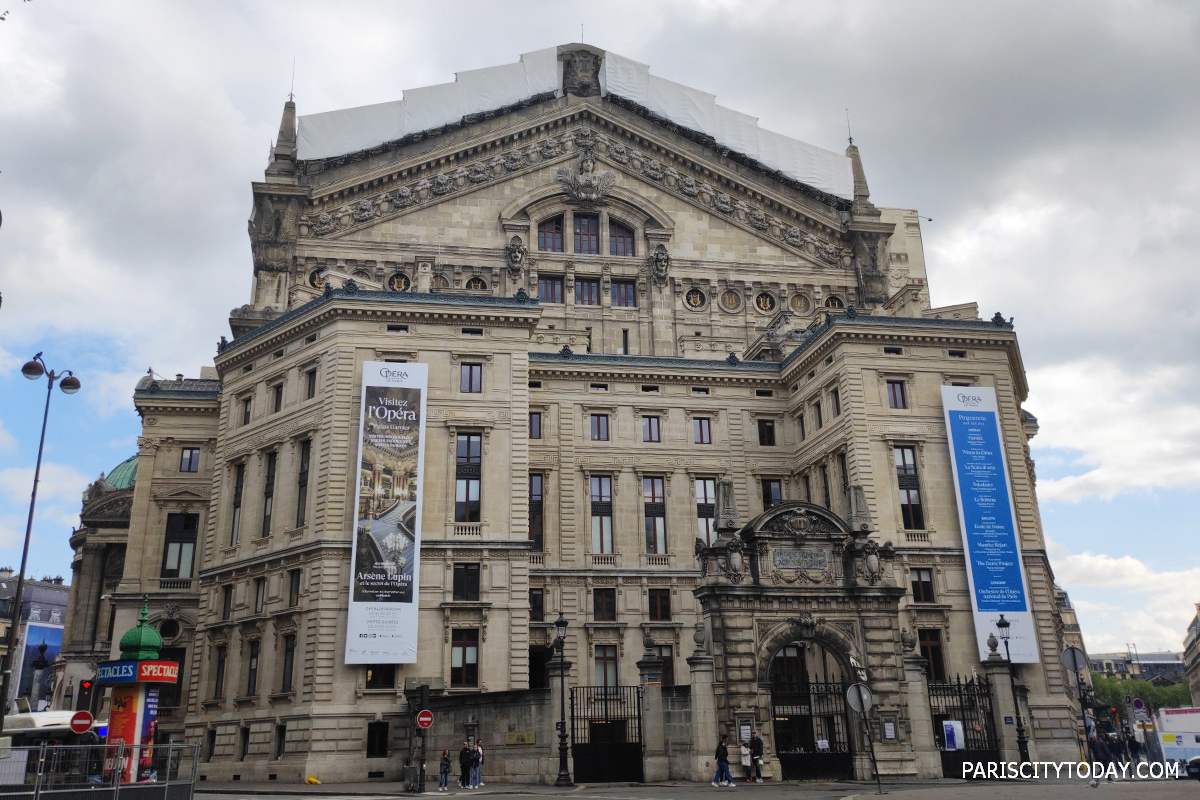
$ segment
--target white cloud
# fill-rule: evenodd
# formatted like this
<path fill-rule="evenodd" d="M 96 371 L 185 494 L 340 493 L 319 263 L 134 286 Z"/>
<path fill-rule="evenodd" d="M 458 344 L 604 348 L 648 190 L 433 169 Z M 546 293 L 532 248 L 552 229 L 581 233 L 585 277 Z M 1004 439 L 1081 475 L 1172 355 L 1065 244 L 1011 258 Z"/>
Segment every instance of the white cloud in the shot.
<path fill-rule="evenodd" d="M 65 501 L 77 505 L 81 504 L 82 493 L 94 478 L 89 478 L 73 466 L 52 462 L 43 461 L 39 478 L 38 495 L 39 504 L 55 501 Z M 0 470 L 0 494 L 5 495 L 8 501 L 7 505 L 14 506 L 27 503 L 33 486 L 34 467 L 11 467 Z"/>
<path fill-rule="evenodd" d="M 2 421 L 0 421 L 0 450 L 9 450 L 13 449 L 17 446 L 17 442 L 15 438 L 5 427 Z"/>

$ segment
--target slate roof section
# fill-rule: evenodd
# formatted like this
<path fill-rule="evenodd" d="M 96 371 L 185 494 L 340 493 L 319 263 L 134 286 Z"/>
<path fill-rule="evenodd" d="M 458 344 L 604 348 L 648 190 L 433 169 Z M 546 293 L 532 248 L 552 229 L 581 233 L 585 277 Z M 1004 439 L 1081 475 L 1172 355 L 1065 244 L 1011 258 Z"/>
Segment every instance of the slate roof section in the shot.
<path fill-rule="evenodd" d="M 134 399 L 148 399 L 152 398 L 163 399 L 217 400 L 221 390 L 221 382 L 217 380 L 195 379 L 164 379 L 149 375 L 141 377 L 135 388 Z"/>

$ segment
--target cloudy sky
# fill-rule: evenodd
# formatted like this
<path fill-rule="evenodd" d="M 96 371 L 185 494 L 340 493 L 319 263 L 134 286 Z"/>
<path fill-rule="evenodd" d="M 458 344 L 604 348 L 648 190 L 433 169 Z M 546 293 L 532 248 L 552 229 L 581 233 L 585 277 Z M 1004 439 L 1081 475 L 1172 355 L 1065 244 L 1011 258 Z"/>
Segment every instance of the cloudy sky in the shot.
<path fill-rule="evenodd" d="M 520 53 L 571 41 L 584 40 L 651 65 L 655 74 L 705 90 L 769 128 L 830 149 L 843 149 L 848 107 L 875 203 L 921 209 L 934 304 L 979 301 L 983 312 L 1015 316 L 1042 433 L 1034 440 L 1044 523 L 1058 580 L 1072 593 L 1091 651 L 1177 649 L 1200 596 L 1196 512 L 1200 491 L 1200 320 L 1195 299 L 1200 283 L 1200 6 L 1189 3 L 936 3 L 668 2 L 426 3 L 274 2 L 136 3 L 9 0 L 0 43 L 0 564 L 18 564 L 44 393 L 17 372 L 31 353 L 44 350 L 51 367 L 77 370 L 85 386 L 77 396 L 55 395 L 29 573 L 69 574 L 69 537 L 85 484 L 133 453 L 139 426 L 130 401 L 133 383 L 145 370 L 193 375 L 210 360 L 230 309 L 248 300 L 250 180 L 260 179 L 295 64 L 295 94 L 301 114 L 399 99 L 402 89 L 453 80 L 454 71 L 514 62 Z"/>

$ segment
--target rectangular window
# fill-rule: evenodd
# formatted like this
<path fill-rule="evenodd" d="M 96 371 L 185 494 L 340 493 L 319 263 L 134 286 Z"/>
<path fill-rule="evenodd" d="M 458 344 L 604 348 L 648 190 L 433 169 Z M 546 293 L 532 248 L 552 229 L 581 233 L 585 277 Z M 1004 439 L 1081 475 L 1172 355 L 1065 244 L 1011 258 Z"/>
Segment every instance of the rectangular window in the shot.
<path fill-rule="evenodd" d="M 711 427 L 711 420 L 708 418 L 698 417 L 693 419 L 694 441 L 697 444 L 712 444 Z"/>
<path fill-rule="evenodd" d="M 889 408 L 896 409 L 907 409 L 905 386 L 904 381 L 896 381 L 888 380 L 887 384 L 888 400 Z"/>
<path fill-rule="evenodd" d="M 529 439 L 542 439 L 542 414 L 539 412 L 530 412 L 529 417 Z"/>
<path fill-rule="evenodd" d="M 802 479 L 805 501 L 812 503 L 811 484 L 811 480 L 809 475 L 805 474 Z"/>
<path fill-rule="evenodd" d="M 254 614 L 262 614 L 265 607 L 266 577 L 260 577 L 255 579 L 254 584 L 254 589 L 255 593 L 254 600 Z"/>
<path fill-rule="evenodd" d="M 845 452 L 839 452 L 836 457 L 839 470 L 839 476 L 841 483 L 841 489 L 844 495 L 848 497 L 849 489 L 849 476 Z"/>
<path fill-rule="evenodd" d="M 772 447 L 776 446 L 775 423 L 773 420 L 761 419 L 757 421 L 759 445 Z"/>
<path fill-rule="evenodd" d="M 915 455 L 915 448 L 911 446 L 899 446 L 894 448 L 894 455 L 903 525 L 905 530 L 923 530 L 925 526 Z"/>
<path fill-rule="evenodd" d="M 539 251 L 560 252 L 564 251 L 563 232 L 563 218 L 562 215 L 540 222 L 538 226 L 538 247 Z"/>
<path fill-rule="evenodd" d="M 273 387 L 273 413 L 278 413 L 281 411 L 283 402 L 284 390 L 283 384 L 278 384 Z"/>
<path fill-rule="evenodd" d="M 482 434 L 473 433 L 456 435 L 456 474 L 455 521 L 462 523 L 481 522 L 481 460 Z"/>
<path fill-rule="evenodd" d="M 560 276 L 539 276 L 538 283 L 538 298 L 540 302 L 544 303 L 563 304 L 563 278 Z"/>
<path fill-rule="evenodd" d="M 238 750 L 238 761 L 244 761 L 248 755 L 250 740 L 250 729 L 247 727 L 239 727 Z"/>
<path fill-rule="evenodd" d="M 889 355 L 902 355 L 903 351 L 901 347 L 887 347 L 886 345 L 883 349 L 884 354 Z"/>
<path fill-rule="evenodd" d="M 932 575 L 932 570 L 928 568 L 912 568 L 910 572 L 910 577 L 913 601 L 917 603 L 935 603 Z"/>
<path fill-rule="evenodd" d="M 200 450 L 197 448 L 184 448 L 181 452 L 180 472 L 198 472 Z"/>
<path fill-rule="evenodd" d="M 578 254 L 599 254 L 599 216 L 592 214 L 575 214 L 574 219 L 574 252 Z"/>
<path fill-rule="evenodd" d="M 164 684 L 159 686 L 159 708 L 179 708 L 181 698 L 181 686 L 178 682 L 174 684 Z M 159 661 L 173 662 L 181 666 L 187 662 L 187 652 L 185 648 L 164 647 L 159 650 Z"/>
<path fill-rule="evenodd" d="M 691 387 L 691 394 L 697 396 L 705 396 L 710 394 L 709 389 L 705 387 Z"/>
<path fill-rule="evenodd" d="M 465 393 L 481 393 L 482 389 L 482 364 L 467 363 L 463 363 L 460 368 L 460 392 Z"/>
<path fill-rule="evenodd" d="M 231 619 L 233 605 L 234 589 L 234 585 L 226 585 L 222 587 L 222 603 L 221 618 L 223 621 Z"/>
<path fill-rule="evenodd" d="M 660 427 L 660 418 L 656 416 L 646 416 L 642 418 L 642 425 L 643 441 L 656 443 L 661 442 Z"/>
<path fill-rule="evenodd" d="M 249 643 L 248 667 L 247 672 L 246 697 L 253 697 L 257 695 L 257 683 L 259 664 L 260 650 L 261 644 L 257 639 Z"/>
<path fill-rule="evenodd" d="M 278 760 L 282 758 L 286 750 L 286 737 L 287 725 L 284 723 L 275 725 L 275 738 L 273 752 L 273 760 Z"/>
<path fill-rule="evenodd" d="M 271 533 L 271 522 L 273 510 L 273 496 L 275 483 L 277 460 L 277 452 L 272 452 L 267 455 L 266 473 L 264 480 L 264 493 L 263 514 L 261 530 L 261 538 L 268 538 Z"/>
<path fill-rule="evenodd" d="M 596 588 L 593 590 L 594 610 L 594 621 L 616 621 L 616 588 Z"/>
<path fill-rule="evenodd" d="M 945 681 L 946 677 L 941 638 L 941 631 L 936 629 L 918 629 L 918 638 L 920 653 L 927 663 L 927 674 L 932 681 Z"/>
<path fill-rule="evenodd" d="M 830 396 L 833 413 L 834 416 L 840 416 L 842 412 L 839 389 L 835 388 L 830 390 Z"/>
<path fill-rule="evenodd" d="M 389 721 L 374 721 L 367 724 L 366 753 L 366 758 L 388 758 L 389 730 Z"/>
<path fill-rule="evenodd" d="M 237 544 L 239 539 L 241 514 L 245 475 L 245 463 L 235 465 L 234 485 L 229 543 L 232 547 Z"/>
<path fill-rule="evenodd" d="M 778 479 L 762 479 L 761 484 L 763 507 L 764 510 L 771 508 L 783 502 L 782 493 L 782 482 Z"/>
<path fill-rule="evenodd" d="M 298 529 L 306 524 L 306 512 L 311 452 L 311 440 L 300 441 L 299 466 L 297 477 L 297 492 L 296 525 Z"/>
<path fill-rule="evenodd" d="M 451 632 L 451 687 L 478 687 L 479 635 L 478 629 L 458 629 Z"/>
<path fill-rule="evenodd" d="M 827 509 L 831 509 L 831 498 L 829 477 L 828 472 L 828 467 L 823 463 L 819 468 L 820 477 L 823 494 L 823 504 Z"/>
<path fill-rule="evenodd" d="M 695 484 L 698 525 L 698 538 L 707 546 L 711 546 L 716 539 L 715 526 L 715 479 L 707 478 L 697 478 Z"/>
<path fill-rule="evenodd" d="M 529 689 L 550 689 L 548 671 L 551 660 L 554 654 L 552 647 L 538 646 L 529 647 Z"/>
<path fill-rule="evenodd" d="M 544 548 L 544 516 L 543 505 L 544 475 L 540 473 L 530 473 L 529 478 L 529 539 L 533 544 L 534 552 L 541 552 Z"/>
<path fill-rule="evenodd" d="M 214 688 L 213 699 L 219 699 L 223 698 L 224 687 L 227 658 L 227 649 L 226 645 L 219 645 L 216 649 L 215 663 L 214 668 Z"/>
<path fill-rule="evenodd" d="M 464 523 L 473 523 L 481 521 L 480 493 L 481 489 L 481 482 L 479 478 L 457 478 L 456 483 L 455 510 L 455 522 Z"/>
<path fill-rule="evenodd" d="M 653 648 L 653 652 L 662 660 L 662 686 L 675 686 L 674 672 L 673 645 L 658 645 Z"/>
<path fill-rule="evenodd" d="M 665 477 L 644 477 L 643 483 L 646 547 L 647 554 L 663 554 L 667 552 L 665 528 Z"/>
<path fill-rule="evenodd" d="M 806 433 L 805 414 L 800 412 L 797 417 L 799 437 L 802 442 L 806 439 Z"/>
<path fill-rule="evenodd" d="M 612 303 L 613 307 L 620 307 L 633 308 L 637 306 L 636 293 L 636 283 L 632 281 L 613 281 L 612 286 Z"/>
<path fill-rule="evenodd" d="M 592 552 L 599 554 L 613 554 L 613 531 L 612 480 L 610 476 L 590 476 L 590 505 L 592 540 Z"/>
<path fill-rule="evenodd" d="M 288 608 L 295 608 L 299 606 L 301 588 L 302 572 L 299 568 L 288 571 Z"/>
<path fill-rule="evenodd" d="M 604 687 L 614 688 L 618 686 L 617 668 L 618 664 L 617 645 L 595 645 L 595 659 L 596 681 L 597 685 Z"/>
<path fill-rule="evenodd" d="M 366 681 L 365 688 L 370 689 L 394 689 L 396 684 L 396 669 L 395 665 L 389 664 L 379 664 L 366 667 Z"/>
<path fill-rule="evenodd" d="M 609 222 L 610 240 L 610 255 L 617 256 L 635 256 L 634 239 L 635 235 L 633 229 L 610 218 Z"/>
<path fill-rule="evenodd" d="M 650 621 L 668 622 L 672 620 L 670 599 L 671 589 L 650 589 L 648 594 L 649 604 L 649 617 Z"/>
<path fill-rule="evenodd" d="M 247 396 L 242 399 L 242 426 L 249 425 L 251 420 L 252 404 L 252 396 Z"/>
<path fill-rule="evenodd" d="M 482 434 L 471 433 L 469 434 L 459 433 L 456 439 L 456 464 L 461 465 L 479 465 L 481 461 L 481 450 Z"/>
<path fill-rule="evenodd" d="M 620 351 L 621 354 L 629 354 L 629 333 L 628 329 L 622 329 L 622 345 Z"/>
<path fill-rule="evenodd" d="M 290 693 L 293 689 L 294 670 L 296 646 L 296 634 L 288 634 L 284 636 L 284 642 L 280 688 L 281 693 Z"/>
<path fill-rule="evenodd" d="M 160 578 L 177 579 L 190 579 L 192 574 L 197 536 L 199 514 L 167 514 L 167 519 L 162 566 L 160 574 Z"/>
<path fill-rule="evenodd" d="M 577 305 L 600 306 L 600 284 L 598 279 L 577 279 L 575 283 L 575 301 Z"/>
<path fill-rule="evenodd" d="M 306 399 L 311 399 L 315 397 L 317 384 L 317 371 L 315 368 L 305 372 L 305 383 L 306 387 L 305 392 Z"/>
<path fill-rule="evenodd" d="M 453 601 L 480 601 L 480 564 L 455 564 L 453 568 Z"/>
<path fill-rule="evenodd" d="M 530 620 L 536 622 L 544 621 L 545 616 L 544 607 L 544 589 L 540 588 L 532 588 L 529 593 L 530 603 Z"/>
<path fill-rule="evenodd" d="M 812 406 L 815 425 L 817 430 L 820 430 L 823 426 L 823 411 L 820 399 L 818 399 Z"/>
<path fill-rule="evenodd" d="M 596 441 L 609 441 L 609 418 L 607 414 L 592 414 L 590 417 L 590 426 L 591 440 Z"/>

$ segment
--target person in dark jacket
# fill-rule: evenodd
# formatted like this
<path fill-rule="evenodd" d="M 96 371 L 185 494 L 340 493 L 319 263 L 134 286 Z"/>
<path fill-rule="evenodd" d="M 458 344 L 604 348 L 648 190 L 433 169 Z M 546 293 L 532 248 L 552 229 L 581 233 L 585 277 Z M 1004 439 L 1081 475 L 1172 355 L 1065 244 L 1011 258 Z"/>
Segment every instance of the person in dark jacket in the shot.
<path fill-rule="evenodd" d="M 452 762 L 449 749 L 445 749 L 441 757 L 439 767 L 439 791 L 448 791 L 448 781 L 452 766 Z"/>
<path fill-rule="evenodd" d="M 764 750 L 763 742 L 756 731 L 753 731 L 750 744 L 751 756 L 755 771 L 755 778 L 756 782 L 763 782 L 762 775 L 762 770 Z"/>
<path fill-rule="evenodd" d="M 458 758 L 460 769 L 460 788 L 469 788 L 470 773 L 473 759 L 473 749 L 468 741 L 464 741 L 463 747 L 460 751 Z"/>
<path fill-rule="evenodd" d="M 717 762 L 717 771 L 712 782 L 713 787 L 728 785 L 731 788 L 736 788 L 729 769 L 728 757 L 728 735 L 721 735 L 719 743 L 715 751 L 715 759 Z"/>

